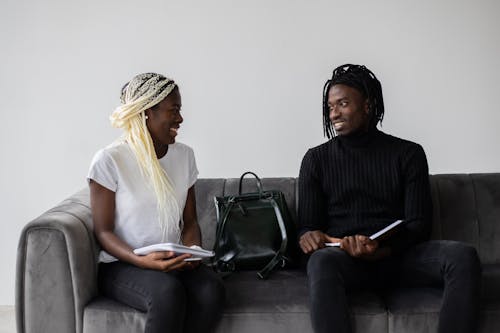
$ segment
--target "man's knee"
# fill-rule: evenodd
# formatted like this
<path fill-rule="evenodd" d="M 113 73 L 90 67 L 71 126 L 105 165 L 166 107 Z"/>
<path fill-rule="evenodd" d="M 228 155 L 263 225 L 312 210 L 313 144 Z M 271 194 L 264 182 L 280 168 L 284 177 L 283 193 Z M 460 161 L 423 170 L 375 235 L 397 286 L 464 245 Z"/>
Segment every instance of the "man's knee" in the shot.
<path fill-rule="evenodd" d="M 325 249 L 318 250 L 312 253 L 308 261 L 307 266 L 307 271 L 309 278 L 314 280 L 321 278 L 334 278 L 338 276 L 341 270 L 342 264 L 346 259 L 348 259 L 346 254 L 342 250 L 336 249 L 325 248 Z"/>
<path fill-rule="evenodd" d="M 445 257 L 448 264 L 452 266 L 456 269 L 474 274 L 479 274 L 481 270 L 481 266 L 479 258 L 476 250 L 473 246 L 466 244 L 462 242 L 452 241 L 442 241 L 442 252 Z"/>

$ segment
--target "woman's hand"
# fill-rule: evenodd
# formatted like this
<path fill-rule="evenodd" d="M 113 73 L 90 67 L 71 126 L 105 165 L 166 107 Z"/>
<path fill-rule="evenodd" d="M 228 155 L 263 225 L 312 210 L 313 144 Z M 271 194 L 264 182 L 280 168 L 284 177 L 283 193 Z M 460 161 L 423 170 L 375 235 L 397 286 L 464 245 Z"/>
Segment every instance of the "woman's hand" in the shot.
<path fill-rule="evenodd" d="M 192 261 L 186 261 L 186 266 L 183 267 L 182 270 L 191 270 L 195 269 L 200 266 L 201 262 L 201 260 L 196 260 Z"/>
<path fill-rule="evenodd" d="M 176 256 L 174 252 L 170 251 L 158 251 L 156 252 L 152 252 L 147 255 L 143 256 L 138 256 L 137 265 L 144 269 L 149 269 L 161 271 L 166 272 L 177 270 L 191 269 L 195 266 L 189 261 L 184 260 L 192 256 L 189 254 L 183 254 Z"/>

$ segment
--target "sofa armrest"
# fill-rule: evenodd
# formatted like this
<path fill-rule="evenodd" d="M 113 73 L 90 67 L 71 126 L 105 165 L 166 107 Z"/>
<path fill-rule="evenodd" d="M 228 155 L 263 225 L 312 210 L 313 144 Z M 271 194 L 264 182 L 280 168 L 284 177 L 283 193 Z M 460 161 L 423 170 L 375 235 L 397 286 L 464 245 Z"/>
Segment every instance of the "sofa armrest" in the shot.
<path fill-rule="evenodd" d="M 17 329 L 18 333 L 39 332 L 59 332 L 63 333 L 83 331 L 83 311 L 85 306 L 97 293 L 97 251 L 92 232 L 89 227 L 91 220 L 89 208 L 79 203 L 65 201 L 57 207 L 45 213 L 27 225 L 22 231 L 18 247 L 16 278 L 16 313 Z"/>

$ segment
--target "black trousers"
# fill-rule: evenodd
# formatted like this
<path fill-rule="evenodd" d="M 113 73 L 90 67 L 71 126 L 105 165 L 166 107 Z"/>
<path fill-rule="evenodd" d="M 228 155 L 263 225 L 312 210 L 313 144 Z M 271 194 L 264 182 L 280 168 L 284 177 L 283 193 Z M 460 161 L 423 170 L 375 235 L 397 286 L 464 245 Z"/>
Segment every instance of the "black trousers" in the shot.
<path fill-rule="evenodd" d="M 203 265 L 193 270 L 187 271 L 178 271 L 166 273 L 153 270 L 145 270 L 129 264 L 118 261 L 110 263 L 101 263 L 99 267 L 98 280 L 100 292 L 105 296 L 126 304 L 136 309 L 147 313 L 145 333 L 168 332 L 212 332 L 221 316 L 225 297 L 225 293 L 222 281 L 213 271 Z"/>
<path fill-rule="evenodd" d="M 439 318 L 439 332 L 443 333 L 476 332 L 479 314 L 481 267 L 476 251 L 473 247 L 454 241 L 430 241 L 420 244 L 400 255 L 373 262 L 353 258 L 338 248 L 326 248 L 315 251 L 310 257 L 307 266 L 308 279 L 310 294 L 310 306 L 312 325 L 316 332 L 352 332 L 347 297 L 347 293 L 358 290 L 394 288 L 395 286 L 408 287 L 431 286 L 440 286 L 444 288 L 442 305 Z"/>

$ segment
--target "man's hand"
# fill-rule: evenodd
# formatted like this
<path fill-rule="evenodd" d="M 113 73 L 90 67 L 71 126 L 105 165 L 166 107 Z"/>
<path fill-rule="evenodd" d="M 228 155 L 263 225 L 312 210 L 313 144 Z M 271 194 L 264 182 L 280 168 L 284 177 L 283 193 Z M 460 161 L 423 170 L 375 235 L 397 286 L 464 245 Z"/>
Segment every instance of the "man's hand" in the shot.
<path fill-rule="evenodd" d="M 301 248 L 304 253 L 309 254 L 321 248 L 325 248 L 325 243 L 330 242 L 339 242 L 342 240 L 338 238 L 331 237 L 319 230 L 309 231 L 305 233 L 300 237 L 299 244 Z"/>
<path fill-rule="evenodd" d="M 350 256 L 358 258 L 369 259 L 373 256 L 379 247 L 379 243 L 375 240 L 371 240 L 368 236 L 358 235 L 352 236 L 347 236 L 343 238 L 340 242 L 340 248 L 348 253 Z"/>

